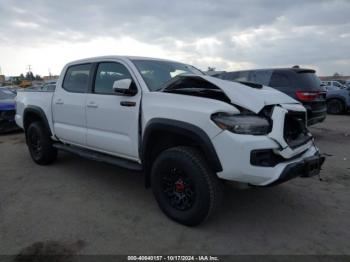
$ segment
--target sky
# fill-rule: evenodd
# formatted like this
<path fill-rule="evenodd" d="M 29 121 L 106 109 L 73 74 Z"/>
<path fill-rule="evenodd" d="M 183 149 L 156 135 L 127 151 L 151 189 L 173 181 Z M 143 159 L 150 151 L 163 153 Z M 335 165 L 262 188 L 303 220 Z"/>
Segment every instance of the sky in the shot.
<path fill-rule="evenodd" d="M 102 1 L 78 0 L 34 0 L 28 1 L 0 0 L 0 65 L 2 73 L 6 75 L 18 75 L 27 71 L 28 65 L 31 65 L 33 73 L 42 75 L 59 74 L 65 64 L 75 59 L 104 55 L 131 55 L 164 58 L 189 63 L 205 71 L 209 66 L 221 70 L 231 71 L 235 70 L 276 67 L 290 67 L 294 65 L 316 69 L 318 75 L 332 75 L 336 72 L 350 76 L 350 0 L 184 0 L 169 1 L 165 0 L 106 0 Z"/>

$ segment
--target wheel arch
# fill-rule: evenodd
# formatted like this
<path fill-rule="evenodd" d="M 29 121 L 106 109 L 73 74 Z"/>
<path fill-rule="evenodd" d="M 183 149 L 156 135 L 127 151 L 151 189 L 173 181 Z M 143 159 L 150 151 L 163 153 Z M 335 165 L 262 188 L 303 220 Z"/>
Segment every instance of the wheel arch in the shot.
<path fill-rule="evenodd" d="M 41 121 L 44 125 L 51 137 L 52 134 L 50 126 L 44 111 L 39 107 L 37 106 L 29 106 L 24 110 L 23 117 L 23 127 L 25 132 L 31 123 L 35 121 Z"/>
<path fill-rule="evenodd" d="M 195 146 L 203 153 L 205 158 L 216 173 L 222 171 L 222 167 L 215 149 L 208 135 L 199 127 L 189 123 L 177 120 L 161 118 L 156 118 L 149 121 L 146 126 L 144 132 L 140 150 L 142 163 L 143 163 L 145 174 L 145 186 L 150 187 L 150 173 L 153 162 L 159 153 L 168 148 L 180 145 L 191 145 Z"/>
<path fill-rule="evenodd" d="M 331 96 L 326 98 L 326 102 L 328 102 L 332 100 L 338 100 L 342 102 L 345 107 L 346 103 L 346 99 L 342 96 Z"/>

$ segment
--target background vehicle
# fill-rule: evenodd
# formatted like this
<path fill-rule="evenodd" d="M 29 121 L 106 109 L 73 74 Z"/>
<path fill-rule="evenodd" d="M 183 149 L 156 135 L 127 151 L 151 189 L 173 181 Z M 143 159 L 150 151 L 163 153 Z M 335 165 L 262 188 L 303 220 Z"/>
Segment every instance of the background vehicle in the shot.
<path fill-rule="evenodd" d="M 51 92 L 55 90 L 56 85 L 56 81 L 51 81 L 49 82 L 41 84 L 43 85 L 38 85 L 27 87 L 26 90 L 43 91 L 49 91 Z"/>
<path fill-rule="evenodd" d="M 321 83 L 325 85 L 327 89 L 330 88 L 330 90 L 336 90 L 337 88 L 340 89 L 346 88 L 347 87 L 338 81 L 322 81 Z"/>
<path fill-rule="evenodd" d="M 258 85 L 244 85 L 207 76 L 191 66 L 172 61 L 135 57 L 119 57 L 111 56 L 79 60 L 66 65 L 58 81 L 54 92 L 18 92 L 17 102 L 16 123 L 25 130 L 27 144 L 32 158 L 37 163 L 43 165 L 52 163 L 57 158 L 57 150 L 72 152 L 91 159 L 102 161 L 145 173 L 145 186 L 151 186 L 156 200 L 164 213 L 169 217 L 180 223 L 191 226 L 197 225 L 207 218 L 218 206 L 222 197 L 221 179 L 243 182 L 259 186 L 278 184 L 298 176 L 310 176 L 318 174 L 324 159 L 319 153 L 313 142 L 312 136 L 306 128 L 306 110 L 300 103 L 288 96 L 271 88 Z"/>
<path fill-rule="evenodd" d="M 56 82 L 48 82 L 50 83 L 46 83 L 41 86 L 40 90 L 45 91 L 54 91 L 56 87 Z"/>
<path fill-rule="evenodd" d="M 336 90 L 340 90 L 342 88 L 335 86 L 329 86 L 323 85 L 323 86 L 327 92 L 330 91 Z"/>
<path fill-rule="evenodd" d="M 26 88 L 32 86 L 32 82 L 28 80 L 22 80 L 18 86 L 22 88 Z"/>
<path fill-rule="evenodd" d="M 350 87 L 350 80 L 347 80 L 345 85 L 347 86 L 345 87 Z"/>
<path fill-rule="evenodd" d="M 6 88 L 0 87 L 0 133 L 3 133 L 11 131 L 18 129 L 18 127 L 15 122 L 15 101 L 16 93 L 10 89 Z"/>
<path fill-rule="evenodd" d="M 350 87 L 346 87 L 348 88 L 340 89 L 340 88 L 332 90 L 327 91 L 327 109 L 328 113 L 333 114 L 340 114 L 344 113 L 349 110 L 350 110 Z"/>
<path fill-rule="evenodd" d="M 308 125 L 312 125 L 323 121 L 326 117 L 326 95 L 324 90 L 321 86 L 321 83 L 314 70 L 310 69 L 297 68 L 293 67 L 294 68 L 264 69 L 240 71 L 227 72 L 217 76 L 222 79 L 234 81 L 244 81 L 261 84 L 272 87 L 284 93 L 301 102 L 307 110 Z"/>

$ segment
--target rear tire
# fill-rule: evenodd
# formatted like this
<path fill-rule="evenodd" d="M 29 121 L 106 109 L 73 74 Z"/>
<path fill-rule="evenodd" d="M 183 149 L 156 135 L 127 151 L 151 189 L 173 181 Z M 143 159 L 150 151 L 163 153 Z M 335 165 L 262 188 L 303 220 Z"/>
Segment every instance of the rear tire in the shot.
<path fill-rule="evenodd" d="M 327 112 L 330 114 L 340 114 L 344 113 L 345 107 L 342 101 L 338 99 L 332 99 L 328 101 L 327 102 Z"/>
<path fill-rule="evenodd" d="M 45 128 L 42 122 L 37 121 L 30 124 L 26 131 L 26 139 L 28 148 L 33 161 L 40 165 L 47 165 L 52 163 L 56 160 L 57 156 L 57 149 L 52 146 L 52 141 L 50 137 L 49 131 Z"/>
<path fill-rule="evenodd" d="M 200 152 L 194 148 L 182 146 L 166 149 L 158 156 L 153 165 L 151 173 L 151 184 L 153 192 L 161 210 L 170 218 L 184 225 L 191 226 L 195 226 L 200 224 L 214 212 L 221 203 L 223 192 L 221 182 L 213 171 L 209 167 Z"/>

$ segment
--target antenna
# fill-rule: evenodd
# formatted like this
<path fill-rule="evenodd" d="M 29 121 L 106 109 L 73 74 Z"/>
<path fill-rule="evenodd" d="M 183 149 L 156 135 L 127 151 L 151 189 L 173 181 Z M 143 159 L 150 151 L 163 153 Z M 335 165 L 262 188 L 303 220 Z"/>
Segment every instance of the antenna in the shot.
<path fill-rule="evenodd" d="M 29 72 L 31 72 L 32 66 L 30 65 L 27 66 Z"/>

